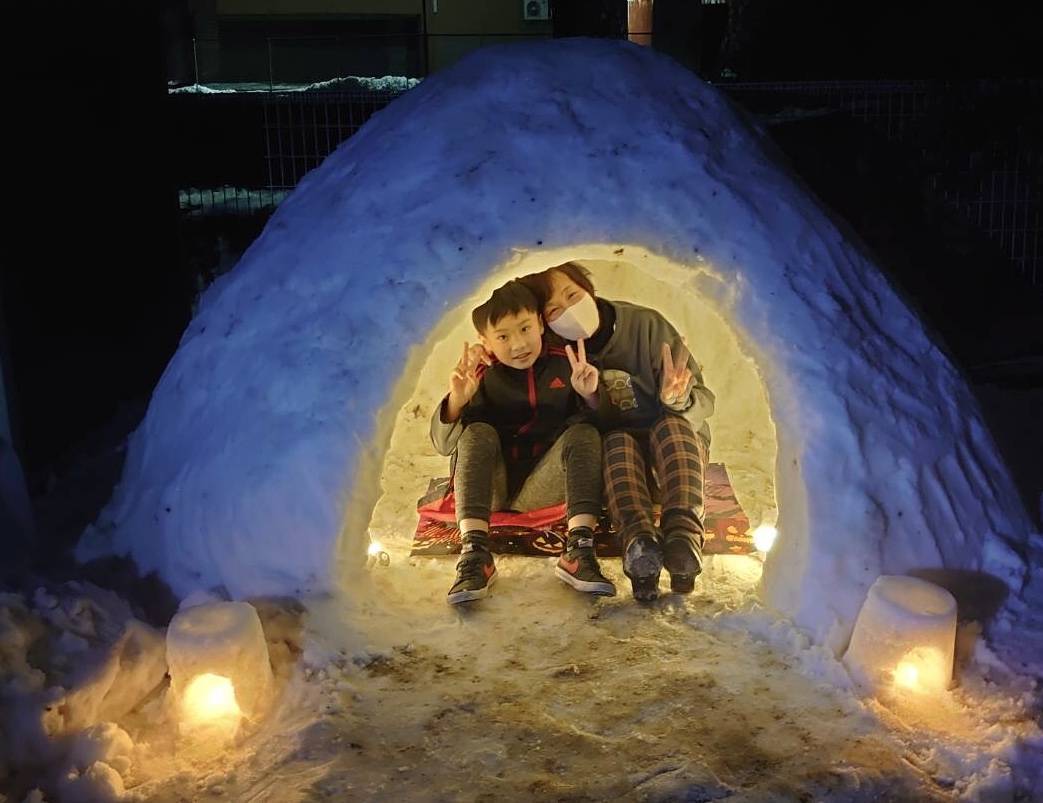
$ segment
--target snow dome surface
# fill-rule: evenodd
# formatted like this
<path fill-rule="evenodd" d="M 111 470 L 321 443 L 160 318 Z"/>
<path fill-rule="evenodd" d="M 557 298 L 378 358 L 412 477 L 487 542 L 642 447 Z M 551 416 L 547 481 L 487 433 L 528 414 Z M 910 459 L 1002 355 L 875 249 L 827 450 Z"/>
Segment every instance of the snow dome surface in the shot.
<path fill-rule="evenodd" d="M 621 41 L 560 40 L 491 47 L 426 80 L 379 113 L 299 184 L 231 274 L 209 290 L 155 392 L 145 419 L 130 443 L 123 479 L 107 509 L 80 542 L 81 559 L 112 552 L 130 554 L 143 570 L 157 569 L 180 595 L 222 585 L 235 597 L 320 591 L 335 586 L 338 553 L 349 571 L 365 561 L 366 527 L 380 492 L 379 467 L 395 421 L 429 354 L 459 323 L 475 293 L 492 282 L 568 259 L 619 260 L 667 285 L 672 299 L 710 306 L 754 368 L 773 423 L 775 443 L 759 450 L 773 456 L 779 536 L 761 581 L 763 598 L 834 649 L 843 646 L 869 584 L 878 576 L 927 567 L 982 569 L 1018 588 L 1025 568 L 1014 547 L 1026 538 L 1029 524 L 966 384 L 858 244 L 789 173 L 769 141 L 719 92 L 662 55 Z M 712 390 L 728 381 L 692 331 L 687 332 Z M 710 419 L 715 449 L 741 453 L 738 437 L 713 429 L 726 414 Z M 418 476 L 414 499 L 428 479 Z"/>

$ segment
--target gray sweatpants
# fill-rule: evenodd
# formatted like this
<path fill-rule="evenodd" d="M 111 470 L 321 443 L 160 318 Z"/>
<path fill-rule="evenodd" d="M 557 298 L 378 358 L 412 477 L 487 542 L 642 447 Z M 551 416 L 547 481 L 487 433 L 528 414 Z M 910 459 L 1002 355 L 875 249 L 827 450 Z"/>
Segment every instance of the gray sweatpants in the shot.
<path fill-rule="evenodd" d="M 601 515 L 602 507 L 602 450 L 601 437 L 596 428 L 589 424 L 575 424 L 567 428 L 536 464 L 512 499 L 507 497 L 507 472 L 499 437 L 495 429 L 489 424 L 477 422 L 467 426 L 458 443 L 454 483 L 458 521 L 470 518 L 488 522 L 492 510 L 513 510 L 523 512 L 566 502 L 568 517 L 583 514 Z"/>

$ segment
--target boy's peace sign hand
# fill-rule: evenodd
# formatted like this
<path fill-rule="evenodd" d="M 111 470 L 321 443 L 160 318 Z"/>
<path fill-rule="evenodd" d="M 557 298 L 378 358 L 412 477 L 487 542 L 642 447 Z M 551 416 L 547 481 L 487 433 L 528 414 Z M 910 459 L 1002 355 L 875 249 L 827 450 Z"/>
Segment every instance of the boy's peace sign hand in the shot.
<path fill-rule="evenodd" d="M 670 345 L 664 341 L 662 348 L 662 374 L 660 394 L 660 400 L 667 405 L 675 405 L 687 394 L 692 376 L 691 370 L 687 367 L 689 352 L 683 339 L 676 359 L 673 355 Z"/>
<path fill-rule="evenodd" d="M 592 407 L 596 406 L 599 381 L 599 373 L 596 367 L 588 363 L 586 358 L 584 338 L 580 338 L 577 342 L 575 353 L 569 345 L 564 346 L 572 370 L 571 383 L 576 392 Z"/>
<path fill-rule="evenodd" d="M 477 367 L 482 360 L 476 349 L 470 348 L 466 340 L 464 342 L 462 355 L 450 376 L 449 403 L 450 416 L 454 421 L 461 409 L 468 404 L 475 394 L 479 385 L 477 374 Z M 457 415 L 453 415 L 454 411 Z"/>

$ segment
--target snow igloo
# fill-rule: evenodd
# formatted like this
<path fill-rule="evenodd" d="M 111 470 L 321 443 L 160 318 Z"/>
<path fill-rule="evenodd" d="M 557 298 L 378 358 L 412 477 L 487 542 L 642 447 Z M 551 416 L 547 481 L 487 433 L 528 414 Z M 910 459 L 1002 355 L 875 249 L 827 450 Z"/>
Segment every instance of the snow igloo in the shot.
<path fill-rule="evenodd" d="M 505 280 L 572 259 L 591 269 L 599 294 L 658 308 L 682 331 L 717 396 L 711 459 L 725 463 L 752 524 L 776 524 L 780 534 L 759 581 L 760 597 L 835 651 L 844 648 L 866 591 L 878 576 L 926 568 L 980 569 L 1018 589 L 1026 569 L 1016 546 L 1028 536 L 1027 518 L 965 381 L 854 236 L 794 177 L 762 129 L 716 89 L 653 50 L 614 40 L 557 40 L 490 47 L 427 79 L 379 113 L 300 182 L 235 268 L 207 291 L 129 444 L 123 477 L 109 504 L 79 543 L 80 560 L 111 553 L 130 555 L 143 571 L 157 571 L 178 595 L 220 586 L 233 598 L 345 591 L 363 570 L 371 529 L 396 530 L 406 546 L 415 524 L 415 501 L 446 466 L 427 441 L 427 422 L 464 340 L 474 340 L 468 311 Z"/>

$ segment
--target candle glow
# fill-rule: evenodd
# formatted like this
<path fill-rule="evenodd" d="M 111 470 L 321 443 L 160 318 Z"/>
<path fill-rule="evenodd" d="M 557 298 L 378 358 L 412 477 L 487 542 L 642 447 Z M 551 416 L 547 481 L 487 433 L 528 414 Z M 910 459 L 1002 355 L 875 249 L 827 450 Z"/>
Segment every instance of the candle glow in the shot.
<path fill-rule="evenodd" d="M 189 722 L 199 724 L 225 720 L 238 721 L 242 714 L 236 698 L 232 682 L 229 678 L 206 672 L 193 678 L 186 689 L 182 705 L 185 719 Z"/>
<path fill-rule="evenodd" d="M 754 530 L 753 537 L 754 546 L 759 551 L 766 553 L 771 549 L 779 533 L 775 527 L 768 525 L 760 525 Z"/>

